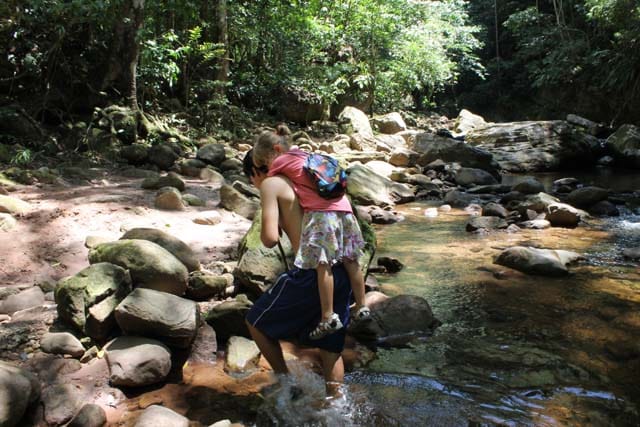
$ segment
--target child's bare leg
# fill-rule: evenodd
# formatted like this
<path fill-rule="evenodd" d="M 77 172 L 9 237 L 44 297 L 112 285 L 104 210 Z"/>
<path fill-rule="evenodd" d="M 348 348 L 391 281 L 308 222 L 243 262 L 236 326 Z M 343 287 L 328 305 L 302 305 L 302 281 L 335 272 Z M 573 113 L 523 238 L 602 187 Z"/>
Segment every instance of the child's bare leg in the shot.
<path fill-rule="evenodd" d="M 355 301 L 356 305 L 356 310 L 364 306 L 365 290 L 364 276 L 357 261 L 353 259 L 344 258 L 343 263 L 348 274 L 349 279 L 354 296 Z"/>
<path fill-rule="evenodd" d="M 334 284 L 331 266 L 327 263 L 323 263 L 318 265 L 316 269 L 317 273 L 318 288 L 319 292 L 321 307 L 321 316 L 323 321 L 330 319 L 333 313 L 333 302 Z"/>

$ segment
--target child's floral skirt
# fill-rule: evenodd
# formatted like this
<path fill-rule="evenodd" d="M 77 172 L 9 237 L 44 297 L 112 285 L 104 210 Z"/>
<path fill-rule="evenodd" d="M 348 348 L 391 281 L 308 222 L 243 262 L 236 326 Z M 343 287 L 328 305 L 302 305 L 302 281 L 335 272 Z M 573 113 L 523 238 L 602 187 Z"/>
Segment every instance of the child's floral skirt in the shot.
<path fill-rule="evenodd" d="M 349 212 L 313 211 L 304 213 L 303 219 L 301 241 L 294 263 L 297 267 L 305 269 L 315 269 L 319 264 L 324 263 L 331 265 L 345 258 L 357 261 L 362 256 L 365 243 L 358 223 L 354 215 Z"/>

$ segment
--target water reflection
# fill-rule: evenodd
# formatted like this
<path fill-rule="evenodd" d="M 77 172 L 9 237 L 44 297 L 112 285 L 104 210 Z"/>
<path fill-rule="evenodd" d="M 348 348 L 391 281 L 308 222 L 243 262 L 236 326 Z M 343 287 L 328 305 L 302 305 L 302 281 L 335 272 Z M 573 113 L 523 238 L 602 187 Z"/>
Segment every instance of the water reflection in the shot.
<path fill-rule="evenodd" d="M 407 267 L 397 274 L 377 277 L 387 294 L 413 294 L 425 297 L 443 324 L 429 340 L 404 349 L 380 349 L 369 370 L 350 376 L 350 383 L 366 385 L 367 394 L 385 422 L 404 424 L 415 422 L 428 425 L 639 425 L 640 388 L 637 383 L 640 373 L 640 276 L 636 264 L 621 257 L 622 248 L 640 246 L 639 218 L 631 216 L 610 220 L 592 220 L 590 227 L 572 229 L 526 230 L 516 234 L 498 233 L 480 237 L 463 231 L 468 215 L 458 210 L 432 218 L 423 217 L 425 205 L 413 204 L 401 208 L 407 221 L 378 229 L 379 255 L 398 258 Z M 587 261 L 573 268 L 568 278 L 546 278 L 530 276 L 493 264 L 493 258 L 502 249 L 515 244 L 576 251 L 587 255 Z"/>

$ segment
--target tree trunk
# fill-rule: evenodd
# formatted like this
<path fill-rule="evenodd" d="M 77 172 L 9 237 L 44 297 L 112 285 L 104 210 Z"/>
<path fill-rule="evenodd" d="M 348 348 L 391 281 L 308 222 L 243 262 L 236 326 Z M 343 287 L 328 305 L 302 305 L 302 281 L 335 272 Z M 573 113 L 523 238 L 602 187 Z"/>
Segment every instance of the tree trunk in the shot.
<path fill-rule="evenodd" d="M 224 52 L 219 61 L 219 66 L 216 79 L 219 83 L 218 90 L 218 94 L 222 97 L 224 97 L 226 90 L 226 84 L 228 80 L 229 70 L 229 46 L 227 20 L 227 0 L 218 0 L 217 5 L 217 42 L 223 46 Z"/>
<path fill-rule="evenodd" d="M 125 99 L 128 106 L 133 109 L 138 110 L 136 75 L 140 49 L 139 41 L 137 35 L 143 24 L 144 10 L 144 0 L 125 0 L 122 6 L 121 17 L 116 23 L 105 75 L 101 86 L 102 90 L 112 89 Z"/>

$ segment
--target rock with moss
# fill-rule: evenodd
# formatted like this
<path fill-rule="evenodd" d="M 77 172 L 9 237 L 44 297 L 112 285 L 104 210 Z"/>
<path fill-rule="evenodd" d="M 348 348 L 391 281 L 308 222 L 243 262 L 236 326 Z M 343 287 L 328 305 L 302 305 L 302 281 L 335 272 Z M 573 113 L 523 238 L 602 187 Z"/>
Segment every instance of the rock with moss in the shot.
<path fill-rule="evenodd" d="M 110 263 L 100 262 L 86 268 L 75 275 L 64 279 L 58 282 L 54 293 L 58 314 L 61 319 L 81 332 L 86 333 L 93 338 L 99 340 L 104 339 L 115 325 L 113 314 L 114 305 L 108 313 L 102 313 L 100 327 L 94 327 L 93 331 L 101 331 L 97 334 L 86 330 L 87 320 L 93 307 L 111 299 L 117 304 L 131 291 L 132 284 L 129 272 L 123 268 Z"/>
<path fill-rule="evenodd" d="M 126 161 L 130 164 L 135 165 L 139 165 L 145 163 L 148 159 L 148 147 L 143 144 L 134 144 L 122 147 L 119 153 L 120 157 Z"/>
<path fill-rule="evenodd" d="M 222 302 L 211 309 L 206 316 L 206 322 L 213 327 L 219 340 L 225 341 L 232 336 L 236 336 L 251 337 L 244 319 L 253 304 L 245 295 L 241 294 L 231 300 Z"/>
<path fill-rule="evenodd" d="M 159 209 L 168 210 L 185 210 L 185 204 L 182 199 L 180 191 L 173 187 L 163 187 L 158 190 L 154 203 L 154 206 Z"/>
<path fill-rule="evenodd" d="M 251 294 L 256 295 L 260 295 L 273 284 L 278 276 L 287 269 L 287 265 L 292 267 L 294 254 L 293 254 L 290 243 L 285 234 L 280 240 L 286 259 L 286 263 L 283 259 L 282 255 L 277 246 L 272 248 L 266 248 L 262 243 L 260 238 L 261 222 L 261 215 L 258 213 L 246 235 L 243 238 L 239 246 L 239 259 L 238 264 L 233 274 L 238 283 Z"/>
<path fill-rule="evenodd" d="M 139 113 L 131 108 L 113 105 L 102 110 L 102 116 L 107 119 L 106 123 L 111 126 L 107 129 L 115 133 L 122 142 L 126 144 L 132 144 L 137 141 L 138 131 L 138 121 Z"/>
<path fill-rule="evenodd" d="M 607 144 L 610 146 L 616 160 L 625 165 L 636 168 L 640 168 L 640 127 L 629 124 L 626 124 L 621 126 L 618 130 L 607 139 Z"/>
<path fill-rule="evenodd" d="M 184 264 L 171 253 L 156 243 L 145 240 L 131 240 L 125 239 L 98 245 L 89 252 L 89 261 L 93 264 L 101 262 L 109 262 L 120 266 L 130 271 L 131 276 L 134 287 L 143 287 L 180 295 L 184 294 L 187 285 L 188 271 Z"/>
<path fill-rule="evenodd" d="M 187 268 L 189 272 L 195 271 L 200 269 L 200 263 L 192 249 L 185 243 L 179 239 L 164 232 L 164 231 L 152 228 L 134 228 L 126 232 L 120 239 L 137 239 L 150 241 L 157 244 L 167 250 L 182 262 Z"/>
<path fill-rule="evenodd" d="M 228 184 L 223 184 L 220 190 L 220 204 L 222 207 L 248 219 L 253 219 L 260 204 L 255 200 L 249 198 Z"/>

